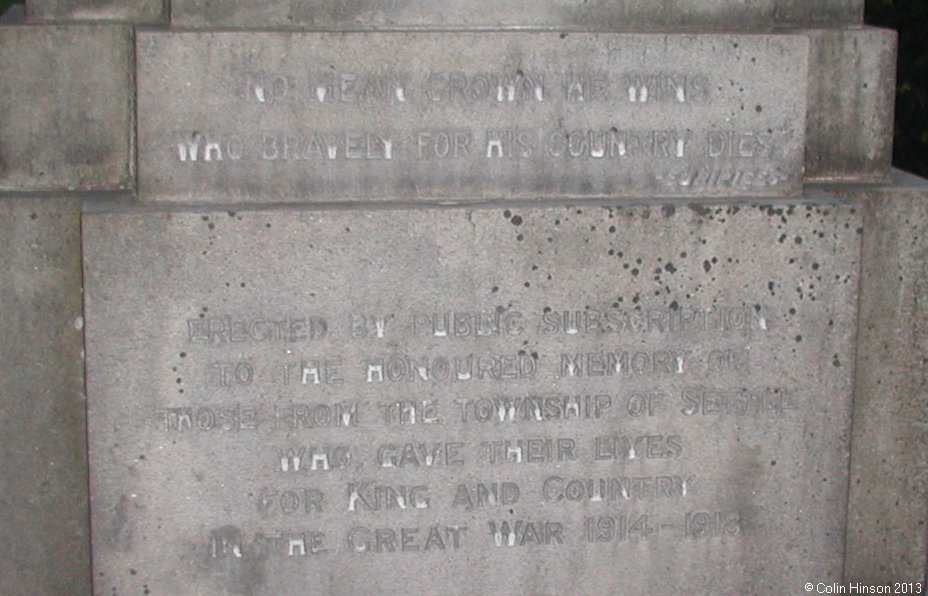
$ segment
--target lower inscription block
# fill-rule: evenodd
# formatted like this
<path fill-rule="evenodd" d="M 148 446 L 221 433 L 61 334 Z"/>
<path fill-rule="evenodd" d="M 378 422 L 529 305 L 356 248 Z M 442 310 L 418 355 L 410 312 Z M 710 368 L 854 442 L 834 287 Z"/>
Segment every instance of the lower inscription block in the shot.
<path fill-rule="evenodd" d="M 92 522 L 96 590 L 100 593 L 279 594 L 801 593 L 804 581 L 840 582 L 844 545 L 850 405 L 861 223 L 856 203 L 809 195 L 801 201 L 758 205 L 694 205 L 345 211 L 271 211 L 87 214 L 84 220 Z"/>

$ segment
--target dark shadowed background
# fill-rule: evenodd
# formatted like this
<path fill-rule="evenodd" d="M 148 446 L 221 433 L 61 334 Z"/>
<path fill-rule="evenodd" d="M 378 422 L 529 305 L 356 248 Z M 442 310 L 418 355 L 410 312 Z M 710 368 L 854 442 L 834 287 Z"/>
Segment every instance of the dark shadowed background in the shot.
<path fill-rule="evenodd" d="M 866 23 L 899 31 L 899 54 L 895 131 L 894 166 L 928 178 L 928 118 L 925 113 L 928 108 L 928 36 L 921 29 L 924 23 L 928 22 L 928 0 L 866 0 Z M 12 4 L 22 4 L 24 0 L 0 0 L 0 15 Z"/>
<path fill-rule="evenodd" d="M 899 55 L 893 164 L 897 167 L 928 177 L 928 119 L 925 114 L 928 107 L 928 37 L 922 28 L 928 18 L 928 0 L 867 0 L 865 17 L 868 24 L 894 29 L 899 32 Z"/>

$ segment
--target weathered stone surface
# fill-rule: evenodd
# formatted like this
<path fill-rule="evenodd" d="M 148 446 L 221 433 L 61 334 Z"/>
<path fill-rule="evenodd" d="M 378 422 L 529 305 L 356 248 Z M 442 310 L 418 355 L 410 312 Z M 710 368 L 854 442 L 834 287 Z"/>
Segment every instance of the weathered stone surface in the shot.
<path fill-rule="evenodd" d="M 139 194 L 148 201 L 266 202 L 374 200 L 666 196 L 732 196 L 796 194 L 802 185 L 808 39 L 792 35 L 634 35 L 527 33 L 360 33 L 351 35 L 316 33 L 206 33 L 139 32 Z"/>
<path fill-rule="evenodd" d="M 363 0 L 328 2 L 321 0 L 172 0 L 172 19 L 175 25 L 187 27 L 246 27 L 309 28 L 336 30 L 406 29 L 468 29 L 481 28 L 634 31 L 653 29 L 687 29 L 712 30 L 738 28 L 760 28 L 765 30 L 778 25 L 819 24 L 830 26 L 862 23 L 863 0 L 669 0 L 658 2 L 641 2 L 637 0 L 537 0 L 530 2 L 507 0 L 406 0 L 388 3 Z"/>
<path fill-rule="evenodd" d="M 14 4 L 5 9 L 7 10 L 0 15 L 0 24 L 11 25 L 20 23 L 24 21 L 24 7 L 20 4 Z"/>
<path fill-rule="evenodd" d="M 828 181 L 880 181 L 889 179 L 891 167 L 894 111 L 897 36 L 893 30 L 865 28 L 841 30 L 820 29 L 808 32 L 812 44 L 809 88 L 806 163 L 806 179 Z"/>
<path fill-rule="evenodd" d="M 861 223 L 856 205 L 823 196 L 797 202 L 686 206 L 499 208 L 317 212 L 289 210 L 87 214 L 84 219 L 93 537 L 98 593 L 279 594 L 313 591 L 327 594 L 802 593 L 803 582 L 841 580 Z"/>
<path fill-rule="evenodd" d="M 170 0 L 26 0 L 26 10 L 28 18 L 33 21 L 45 22 L 64 21 L 113 21 L 151 24 L 165 22 L 168 14 L 167 5 Z"/>
<path fill-rule="evenodd" d="M 0 309 L 4 330 L 0 348 L 0 486 L 0 585 L 1 594 L 90 594 L 90 544 L 88 523 L 87 476 L 83 383 L 83 361 L 80 238 L 80 210 L 77 202 L 63 199 L 0 199 L 0 251 Z"/>
<path fill-rule="evenodd" d="M 0 31 L 0 140 L 0 190 L 117 189 L 132 187 L 132 114 L 130 110 L 132 90 L 130 70 L 132 53 L 131 34 L 128 28 L 116 26 L 63 26 L 59 27 L 1 26 Z"/>
<path fill-rule="evenodd" d="M 928 557 L 928 403 L 925 392 L 928 345 L 928 187 L 925 181 L 898 174 L 893 185 L 850 191 L 864 201 L 864 230 L 860 303 L 860 317 L 854 411 L 847 541 L 846 580 L 866 583 L 921 582 L 924 587 Z"/>

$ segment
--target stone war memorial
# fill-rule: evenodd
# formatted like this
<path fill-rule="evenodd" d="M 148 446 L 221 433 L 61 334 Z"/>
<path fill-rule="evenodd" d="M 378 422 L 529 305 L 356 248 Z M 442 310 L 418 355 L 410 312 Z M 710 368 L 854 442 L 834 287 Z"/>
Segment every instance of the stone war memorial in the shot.
<path fill-rule="evenodd" d="M 0 595 L 415 595 L 924 593 L 928 548 L 928 183 L 891 168 L 896 33 L 863 25 L 863 0 L 469 0 L 29 0 L 0 23 L 0 224 L 3 252 L 0 382 Z"/>

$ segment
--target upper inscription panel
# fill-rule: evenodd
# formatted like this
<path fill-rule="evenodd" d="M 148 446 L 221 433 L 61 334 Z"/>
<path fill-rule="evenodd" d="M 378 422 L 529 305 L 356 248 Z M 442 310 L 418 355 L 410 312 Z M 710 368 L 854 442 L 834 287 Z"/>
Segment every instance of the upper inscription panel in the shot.
<path fill-rule="evenodd" d="M 556 594 L 798 594 L 806 581 L 838 581 L 842 567 L 861 217 L 853 204 L 599 208 L 271 211 L 227 210 L 199 213 L 90 214 L 84 217 L 90 450 L 95 588 L 101 594 Z"/>
<path fill-rule="evenodd" d="M 369 199 L 443 199 L 665 196 L 763 196 L 795 194 L 801 188 L 806 107 L 808 40 L 798 35 L 700 35 L 503 33 L 372 33 L 349 35 L 318 33 L 186 33 L 150 31 L 138 34 L 139 185 L 143 201 L 261 202 Z"/>
<path fill-rule="evenodd" d="M 684 29 L 765 28 L 778 25 L 814 24 L 841 25 L 862 23 L 863 0 L 685 0 L 664 0 L 657 2 L 634 0 L 395 0 L 388 2 L 369 0 L 353 0 L 349 2 L 328 2 L 321 0 L 172 0 L 172 20 L 175 25 L 187 27 L 278 27 L 342 30 L 401 29 L 477 29 L 486 28 L 621 31 L 649 29 Z"/>

